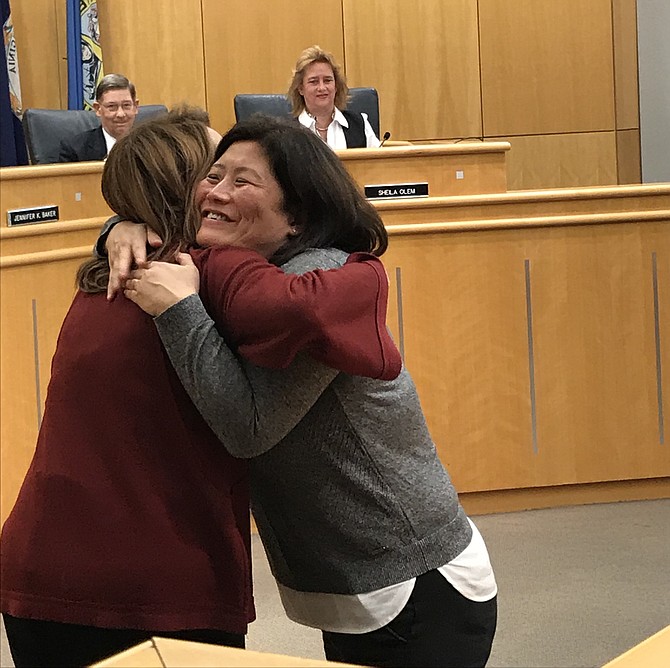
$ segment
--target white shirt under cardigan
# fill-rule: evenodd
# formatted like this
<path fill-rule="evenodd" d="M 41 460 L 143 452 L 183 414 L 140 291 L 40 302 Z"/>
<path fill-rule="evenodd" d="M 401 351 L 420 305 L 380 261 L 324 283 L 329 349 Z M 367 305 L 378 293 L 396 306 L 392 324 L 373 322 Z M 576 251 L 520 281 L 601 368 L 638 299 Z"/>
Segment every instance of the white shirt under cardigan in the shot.
<path fill-rule="evenodd" d="M 326 142 L 332 149 L 337 150 L 347 148 L 346 140 L 343 127 L 349 128 L 349 124 L 343 113 L 336 107 L 332 122 L 328 126 Z M 369 148 L 375 148 L 380 146 L 380 142 L 370 124 L 366 113 L 361 113 L 364 123 L 364 127 L 366 139 L 366 146 Z M 318 135 L 316 128 L 316 122 L 314 118 L 308 114 L 304 109 L 298 117 L 298 121 L 304 126 Z"/>
<path fill-rule="evenodd" d="M 408 602 L 414 588 L 416 577 L 375 591 L 355 595 L 303 592 L 291 589 L 277 582 L 281 599 L 287 615 L 294 622 L 325 631 L 340 633 L 359 634 L 370 632 L 385 626 L 397 616 Z M 482 535 L 468 517 L 473 532 L 471 541 L 464 551 L 447 564 L 438 569 L 448 582 L 463 596 L 473 601 L 482 602 L 492 599 L 497 593 L 497 586 L 487 550 Z"/>
<path fill-rule="evenodd" d="M 107 151 L 107 156 L 115 144 L 117 140 L 108 133 L 103 126 L 102 130 L 106 145 Z"/>

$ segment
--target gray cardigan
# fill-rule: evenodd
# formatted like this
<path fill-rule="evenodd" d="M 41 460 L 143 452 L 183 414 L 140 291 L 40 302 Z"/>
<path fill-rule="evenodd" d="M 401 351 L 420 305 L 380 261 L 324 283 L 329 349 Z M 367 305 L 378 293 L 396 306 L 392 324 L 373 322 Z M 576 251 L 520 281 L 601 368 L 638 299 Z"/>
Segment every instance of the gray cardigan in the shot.
<path fill-rule="evenodd" d="M 286 370 L 261 369 L 235 356 L 220 336 L 198 297 L 194 295 L 173 306 L 155 320 L 166 350 L 188 394 L 227 449 L 237 457 L 249 458 L 252 475 L 252 509 L 274 576 L 283 585 L 301 591 L 347 594 L 369 592 L 413 577 L 448 563 L 468 546 L 472 532 L 449 477 L 438 457 L 424 419 L 414 384 L 405 368 L 393 382 L 341 374 L 302 355 Z M 347 255 L 337 250 L 311 250 L 292 259 L 282 268 L 291 273 L 302 273 L 311 269 L 340 267 Z"/>

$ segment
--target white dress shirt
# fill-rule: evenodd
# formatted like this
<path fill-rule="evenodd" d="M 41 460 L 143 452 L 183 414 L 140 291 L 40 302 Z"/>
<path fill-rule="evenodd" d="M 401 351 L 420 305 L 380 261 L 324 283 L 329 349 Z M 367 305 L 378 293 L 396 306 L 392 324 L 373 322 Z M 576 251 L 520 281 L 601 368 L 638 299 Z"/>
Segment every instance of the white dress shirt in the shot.
<path fill-rule="evenodd" d="M 116 142 L 117 140 L 108 133 L 103 127 L 102 129 L 107 149 L 107 155 L 109 155 L 109 153 Z"/>
<path fill-rule="evenodd" d="M 281 599 L 287 615 L 294 622 L 321 630 L 339 633 L 362 634 L 381 628 L 395 618 L 406 605 L 412 593 L 417 578 L 412 579 L 370 592 L 352 595 L 297 591 L 277 583 Z M 438 570 L 459 593 L 470 600 L 481 602 L 492 599 L 497 593 L 497 586 L 486 546 L 480 533 L 472 521 L 468 519 L 473 531 L 470 543 L 462 553 Z"/>
<path fill-rule="evenodd" d="M 332 149 L 337 150 L 347 148 L 346 140 L 343 127 L 349 128 L 349 123 L 343 114 L 339 109 L 335 108 L 334 118 L 328 127 L 326 142 Z M 375 148 L 380 146 L 380 142 L 370 124 L 366 113 L 360 113 L 363 119 L 366 139 L 366 146 Z M 304 126 L 318 135 L 316 128 L 316 120 L 304 109 L 298 117 L 299 122 Z"/>

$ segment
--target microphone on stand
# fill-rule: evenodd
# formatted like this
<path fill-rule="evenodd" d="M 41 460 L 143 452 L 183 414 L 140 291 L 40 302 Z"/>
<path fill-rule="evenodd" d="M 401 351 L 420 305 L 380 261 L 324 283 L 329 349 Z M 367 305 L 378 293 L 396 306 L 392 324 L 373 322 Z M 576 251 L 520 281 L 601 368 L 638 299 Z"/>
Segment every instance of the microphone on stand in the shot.
<path fill-rule="evenodd" d="M 380 145 L 381 148 L 387 140 L 391 137 L 391 133 L 388 131 L 386 131 L 383 136 Z"/>

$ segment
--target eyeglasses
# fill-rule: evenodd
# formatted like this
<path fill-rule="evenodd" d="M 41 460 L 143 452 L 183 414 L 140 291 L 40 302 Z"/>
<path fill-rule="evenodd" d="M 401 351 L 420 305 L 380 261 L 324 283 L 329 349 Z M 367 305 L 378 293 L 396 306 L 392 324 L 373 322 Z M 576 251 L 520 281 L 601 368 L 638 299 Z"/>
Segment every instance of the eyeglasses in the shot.
<path fill-rule="evenodd" d="M 107 111 L 111 113 L 117 112 L 121 107 L 124 112 L 131 112 L 135 106 L 135 104 L 131 102 L 125 102 L 121 104 L 114 103 L 102 104 L 101 106 Z"/>

